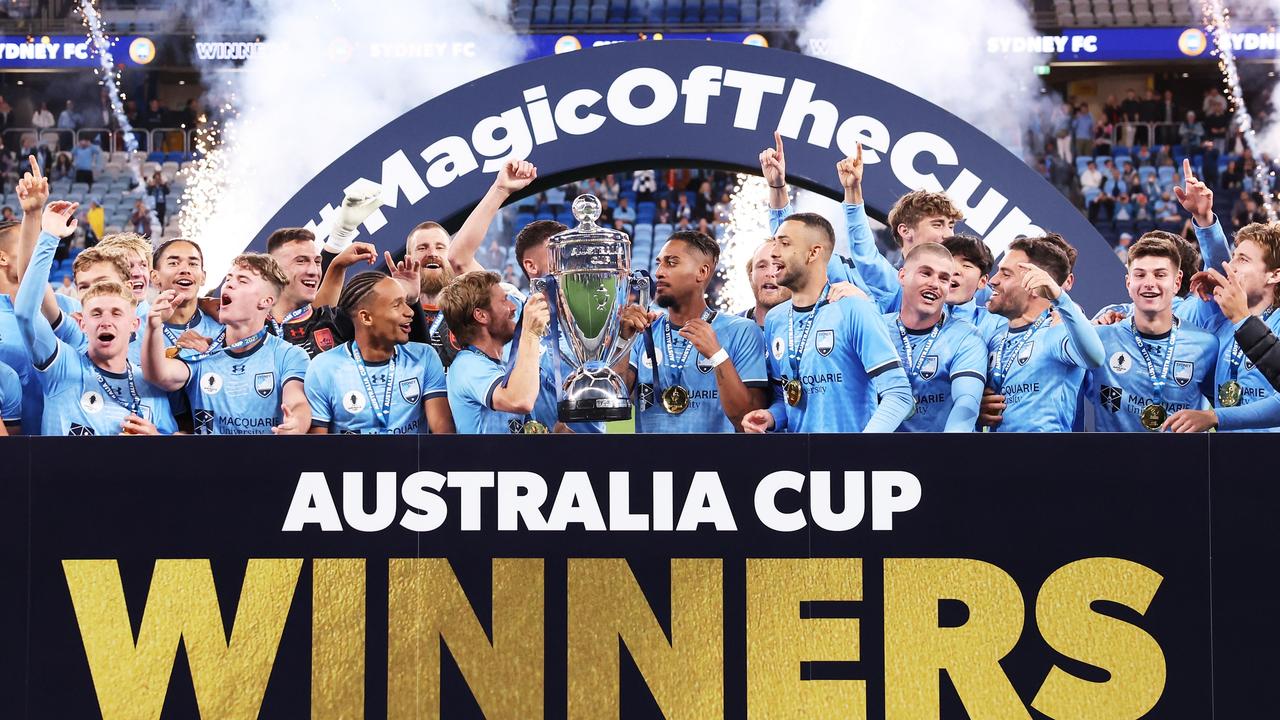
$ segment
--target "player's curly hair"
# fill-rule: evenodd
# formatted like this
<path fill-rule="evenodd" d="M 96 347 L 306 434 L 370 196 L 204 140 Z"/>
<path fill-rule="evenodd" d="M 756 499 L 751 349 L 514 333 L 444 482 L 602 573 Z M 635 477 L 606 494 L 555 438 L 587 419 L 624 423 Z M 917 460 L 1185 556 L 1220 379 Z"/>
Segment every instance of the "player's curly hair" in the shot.
<path fill-rule="evenodd" d="M 278 300 L 284 288 L 289 282 L 288 278 L 275 259 L 268 254 L 262 253 L 243 253 L 235 258 L 232 262 L 232 267 L 242 267 L 259 275 L 271 285 L 275 292 L 275 298 Z"/>
<path fill-rule="evenodd" d="M 136 306 L 137 302 L 129 286 L 125 283 L 103 280 L 92 285 L 81 294 L 81 304 L 86 306 L 91 299 L 103 296 L 117 297 L 128 302 L 130 306 Z"/>
<path fill-rule="evenodd" d="M 181 243 L 192 246 L 195 250 L 200 259 L 201 265 L 203 267 L 204 258 L 202 249 L 196 241 L 190 239 L 179 237 L 164 240 L 155 250 L 152 257 L 152 268 L 158 266 L 161 258 L 169 248 L 176 244 Z"/>
<path fill-rule="evenodd" d="M 120 283 L 126 283 L 130 275 L 128 260 L 123 249 L 119 248 L 94 246 L 85 250 L 78 255 L 72 264 L 73 278 L 94 265 L 101 263 L 109 264 L 117 271 Z"/>
<path fill-rule="evenodd" d="M 117 247 L 137 253 L 143 260 L 148 270 L 152 269 L 153 248 L 149 240 L 143 236 L 133 232 L 122 232 L 106 235 L 95 247 L 104 248 Z"/>
<path fill-rule="evenodd" d="M 897 229 L 899 225 L 913 227 L 926 218 L 940 216 L 960 222 L 963 218 L 963 213 L 959 210 L 945 193 L 917 190 L 901 196 L 888 212 L 887 223 L 894 240 L 900 248 L 902 241 Z"/>
<path fill-rule="evenodd" d="M 1149 237 L 1171 242 L 1179 252 L 1178 266 L 1182 274 L 1182 282 L 1177 294 L 1181 297 L 1189 296 L 1191 278 L 1195 273 L 1202 269 L 1203 261 L 1197 244 L 1178 234 L 1159 230 L 1145 232 L 1128 251 L 1130 258 L 1134 247 Z"/>
<path fill-rule="evenodd" d="M 1263 258 L 1267 271 L 1273 271 L 1280 268 L 1280 222 L 1260 223 L 1255 222 L 1244 226 L 1236 234 L 1234 242 L 1236 247 L 1243 241 L 1251 241 L 1259 245 L 1263 252 Z M 1280 283 L 1274 289 L 1273 304 L 1280 301 Z"/>

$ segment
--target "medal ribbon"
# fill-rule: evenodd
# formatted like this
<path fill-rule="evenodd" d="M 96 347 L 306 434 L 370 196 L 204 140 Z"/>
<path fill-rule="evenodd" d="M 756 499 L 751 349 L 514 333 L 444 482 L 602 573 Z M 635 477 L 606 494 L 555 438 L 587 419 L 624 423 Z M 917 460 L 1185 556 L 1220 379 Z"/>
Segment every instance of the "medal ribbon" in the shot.
<path fill-rule="evenodd" d="M 998 391 L 1002 389 L 1004 380 L 1012 366 L 1014 360 L 1020 353 L 1022 349 L 1031 339 L 1051 318 L 1051 309 L 1046 309 L 1043 313 L 1027 331 L 1023 332 L 1021 340 L 1011 353 L 1006 353 L 1010 333 L 1007 329 L 1001 340 L 996 367 L 992 368 L 992 378 L 995 384 L 994 389 Z"/>
<path fill-rule="evenodd" d="M 911 378 L 918 377 L 920 369 L 929 351 L 939 335 L 941 330 L 947 319 L 945 314 L 937 324 L 933 327 L 918 356 L 913 359 L 913 354 L 908 332 L 899 317 L 896 322 L 902 343 L 904 362 L 908 369 L 908 373 Z"/>
<path fill-rule="evenodd" d="M 1181 320 L 1175 317 L 1170 331 L 1166 355 L 1159 374 L 1157 375 L 1148 350 L 1137 329 L 1135 320 L 1131 317 L 1130 327 L 1133 337 L 1145 362 L 1146 368 L 1153 385 L 1154 403 L 1160 403 L 1163 387 L 1167 384 L 1169 369 L 1173 358 L 1177 335 Z"/>
<path fill-rule="evenodd" d="M 437 311 L 437 315 L 430 327 L 428 337 L 430 339 L 435 339 L 438 335 L 440 328 L 444 321 L 443 309 Z"/>
<path fill-rule="evenodd" d="M 1230 376 L 1232 380 L 1238 380 L 1239 368 L 1243 358 L 1243 351 L 1238 341 L 1234 341 L 1229 356 Z M 1261 318 L 1264 324 L 1268 324 L 1268 320 L 1277 308 L 1273 307 L 1263 313 Z"/>
<path fill-rule="evenodd" d="M 663 326 L 665 343 L 667 352 L 666 365 L 673 373 L 673 380 L 669 386 L 677 386 L 681 385 L 684 370 L 688 359 L 694 347 L 692 342 L 682 338 L 685 344 L 678 362 L 676 362 L 674 340 L 669 314 Z M 716 312 L 709 307 L 704 310 L 701 316 L 702 320 L 709 322 L 714 319 Z"/>
<path fill-rule="evenodd" d="M 254 334 L 238 341 L 229 346 L 221 347 L 225 341 L 226 329 L 223 329 L 208 351 L 184 358 L 180 354 L 178 358 L 188 363 L 196 363 L 224 352 L 232 352 L 251 345 L 267 336 L 268 328 L 264 326 L 261 330 Z"/>
<path fill-rule="evenodd" d="M 793 379 L 799 380 L 800 374 L 800 362 L 816 317 L 821 308 L 828 302 L 831 286 L 827 282 L 822 290 L 810 316 L 805 321 L 803 331 L 798 346 L 795 339 L 795 314 L 794 303 L 789 310 L 788 327 L 789 364 L 793 372 Z"/>
<path fill-rule="evenodd" d="M 162 329 L 171 346 L 176 344 L 181 334 L 166 324 Z M 202 317 L 201 311 L 197 308 L 191 319 L 184 325 L 180 328 L 184 331 L 191 329 L 198 325 Z"/>
<path fill-rule="evenodd" d="M 131 414 L 141 417 L 141 399 L 138 392 L 131 364 L 126 363 L 126 376 L 131 403 L 127 403 L 123 400 L 119 392 L 109 384 L 99 368 L 91 361 L 90 363 L 97 381 L 107 396 L 113 401 Z"/>
<path fill-rule="evenodd" d="M 383 399 L 379 402 L 361 353 L 356 342 L 352 341 L 348 349 L 363 383 L 367 397 L 374 412 L 375 419 L 381 423 L 384 429 L 388 428 L 393 398 L 398 354 L 398 348 L 394 349 L 389 364 L 389 372 Z"/>
<path fill-rule="evenodd" d="M 292 322 L 305 314 L 311 310 L 311 305 L 307 304 L 290 312 L 284 317 L 282 321 L 277 322 L 273 316 L 269 315 L 268 319 L 276 335 L 283 338 L 283 326 Z"/>

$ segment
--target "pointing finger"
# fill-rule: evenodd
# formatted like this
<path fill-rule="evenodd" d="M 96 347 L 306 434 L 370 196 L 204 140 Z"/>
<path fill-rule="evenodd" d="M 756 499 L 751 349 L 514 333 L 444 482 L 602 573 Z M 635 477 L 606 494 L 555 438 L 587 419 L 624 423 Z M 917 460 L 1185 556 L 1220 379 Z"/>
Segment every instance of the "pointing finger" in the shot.
<path fill-rule="evenodd" d="M 1183 174 L 1185 179 L 1189 181 L 1194 180 L 1194 176 L 1190 158 L 1188 157 L 1183 159 Z"/>
<path fill-rule="evenodd" d="M 856 144 L 855 164 L 862 164 L 863 152 L 863 147 L 860 142 Z"/>

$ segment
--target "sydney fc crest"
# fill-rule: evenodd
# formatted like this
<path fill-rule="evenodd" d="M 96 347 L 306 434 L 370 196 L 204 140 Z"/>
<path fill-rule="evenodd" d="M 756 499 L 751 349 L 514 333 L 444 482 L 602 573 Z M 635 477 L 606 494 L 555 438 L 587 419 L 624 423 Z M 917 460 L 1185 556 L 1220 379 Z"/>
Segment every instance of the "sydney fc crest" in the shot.
<path fill-rule="evenodd" d="M 1185 387 L 1189 385 L 1193 378 L 1194 372 L 1194 363 L 1190 361 L 1175 361 L 1173 365 L 1173 376 L 1176 383 L 1181 387 Z"/>
<path fill-rule="evenodd" d="M 939 357 L 936 355 L 929 355 L 923 359 L 920 369 L 920 377 L 925 380 L 931 380 L 937 373 L 939 366 Z"/>
<path fill-rule="evenodd" d="M 1036 341 L 1032 339 L 1027 341 L 1018 353 L 1017 360 L 1019 366 L 1025 366 L 1032 356 L 1034 350 L 1034 346 Z"/>
<path fill-rule="evenodd" d="M 401 396 L 408 404 L 412 405 L 417 403 L 421 395 L 419 379 L 415 377 L 409 379 L 400 381 L 398 386 Z"/>
<path fill-rule="evenodd" d="M 254 386 L 255 390 L 260 397 L 266 398 L 271 396 L 275 388 L 275 383 L 274 372 L 256 373 L 254 380 Z"/>
<path fill-rule="evenodd" d="M 815 340 L 815 347 L 821 356 L 827 357 L 834 348 L 834 330 L 820 330 L 816 333 Z"/>

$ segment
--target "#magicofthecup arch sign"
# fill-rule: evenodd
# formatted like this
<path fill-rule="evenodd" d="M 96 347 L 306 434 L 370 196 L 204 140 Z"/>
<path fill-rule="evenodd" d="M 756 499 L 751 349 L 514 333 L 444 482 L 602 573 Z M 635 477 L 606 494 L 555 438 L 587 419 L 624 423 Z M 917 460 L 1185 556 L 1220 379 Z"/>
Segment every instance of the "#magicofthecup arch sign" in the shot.
<path fill-rule="evenodd" d="M 381 249 L 400 250 L 411 228 L 429 218 L 456 228 L 508 159 L 528 159 L 539 167 L 539 178 L 523 195 L 599 173 L 664 166 L 712 167 L 758 173 L 757 156 L 777 128 L 787 140 L 788 174 L 795 184 L 837 198 L 843 196 L 833 167 L 860 143 L 864 145 L 866 203 L 882 216 L 899 196 L 912 189 L 945 190 L 964 211 L 966 228 L 984 239 L 998 257 L 1017 236 L 1049 230 L 1063 234 L 1080 250 L 1073 297 L 1088 309 L 1116 300 L 1121 267 L 1104 239 L 1059 192 L 1002 146 L 948 112 L 892 85 L 847 68 L 789 52 L 717 42 L 666 41 L 618 44 L 541 59 L 497 72 L 451 91 L 413 109 L 358 144 L 310 181 L 262 229 L 251 247 L 260 250 L 274 227 L 307 225 L 323 236 L 346 187 L 360 178 L 382 183 L 384 206 L 364 223 L 361 234 Z"/>

